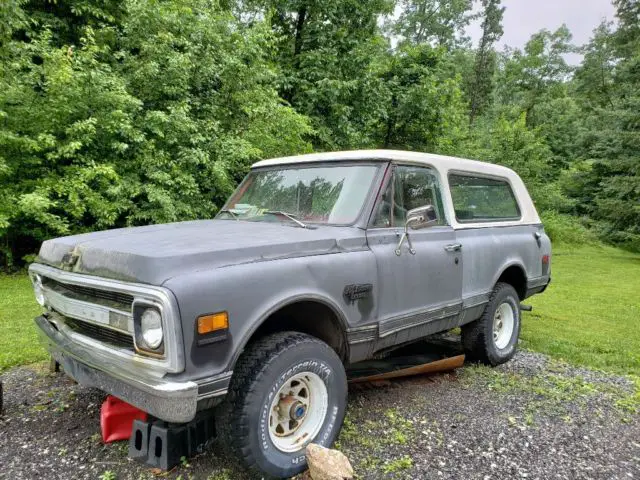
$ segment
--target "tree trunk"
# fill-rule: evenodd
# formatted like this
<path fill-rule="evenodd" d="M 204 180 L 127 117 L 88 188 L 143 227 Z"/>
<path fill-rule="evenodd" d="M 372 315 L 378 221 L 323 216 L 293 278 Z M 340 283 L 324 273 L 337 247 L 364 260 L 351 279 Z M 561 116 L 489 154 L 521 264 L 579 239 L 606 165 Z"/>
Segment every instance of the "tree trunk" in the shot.
<path fill-rule="evenodd" d="M 295 39 L 294 46 L 294 58 L 296 58 L 296 65 L 297 63 L 297 56 L 301 53 L 302 49 L 303 38 L 302 38 L 307 12 L 307 6 L 303 5 L 299 10 L 296 25 Z"/>

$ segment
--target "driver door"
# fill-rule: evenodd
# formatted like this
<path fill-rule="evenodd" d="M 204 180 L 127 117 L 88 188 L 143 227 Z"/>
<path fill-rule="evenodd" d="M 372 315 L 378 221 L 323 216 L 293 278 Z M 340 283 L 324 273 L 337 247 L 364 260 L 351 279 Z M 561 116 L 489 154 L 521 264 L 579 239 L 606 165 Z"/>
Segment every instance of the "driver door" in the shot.
<path fill-rule="evenodd" d="M 462 254 L 456 242 L 455 232 L 446 220 L 442 199 L 439 176 L 435 169 L 426 166 L 402 165 L 392 165 L 393 170 L 386 186 L 376 205 L 372 221 L 367 231 L 368 244 L 375 257 L 377 265 L 377 312 L 380 340 L 384 346 L 401 343 L 455 326 L 461 309 L 462 271 Z M 406 240 L 400 248 L 400 256 L 395 252 L 403 232 L 408 210 L 432 204 L 438 217 L 437 225 L 427 228 L 415 230 L 409 228 L 408 232 L 415 254 L 411 253 Z"/>

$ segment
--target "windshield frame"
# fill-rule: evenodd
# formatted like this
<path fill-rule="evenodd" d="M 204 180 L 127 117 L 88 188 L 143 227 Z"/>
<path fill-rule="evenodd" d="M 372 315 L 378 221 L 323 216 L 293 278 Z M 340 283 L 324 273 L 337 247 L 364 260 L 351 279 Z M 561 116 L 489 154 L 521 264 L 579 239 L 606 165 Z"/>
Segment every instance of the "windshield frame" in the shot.
<path fill-rule="evenodd" d="M 257 222 L 256 220 L 249 220 L 241 218 L 219 218 L 221 210 L 229 209 L 229 204 L 245 187 L 249 177 L 252 173 L 260 172 L 296 169 L 325 168 L 330 167 L 336 168 L 350 166 L 374 166 L 377 168 L 361 207 L 353 222 L 349 223 L 335 223 L 306 221 L 303 223 L 317 227 L 321 226 L 350 227 L 354 226 L 365 229 L 367 220 L 374 205 L 377 192 L 384 177 L 385 172 L 389 163 L 389 159 L 377 159 L 373 159 L 353 160 L 341 161 L 301 162 L 284 164 L 280 164 L 272 166 L 252 168 L 229 197 L 214 218 L 218 220 L 223 220 Z M 283 219 L 282 223 L 288 223 L 289 221 Z"/>

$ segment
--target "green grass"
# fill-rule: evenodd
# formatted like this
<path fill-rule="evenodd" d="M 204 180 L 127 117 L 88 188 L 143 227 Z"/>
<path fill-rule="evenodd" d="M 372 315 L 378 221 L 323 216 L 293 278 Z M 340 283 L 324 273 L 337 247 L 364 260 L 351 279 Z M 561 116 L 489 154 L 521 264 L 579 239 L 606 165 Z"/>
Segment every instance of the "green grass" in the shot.
<path fill-rule="evenodd" d="M 640 375 L 640 255 L 609 247 L 574 247 L 562 246 L 555 249 L 552 258 L 552 282 L 547 291 L 526 301 L 534 307 L 533 312 L 524 314 L 522 336 L 525 348 L 545 353 L 568 362 L 624 374 Z"/>
<path fill-rule="evenodd" d="M 552 260 L 552 283 L 544 294 L 529 299 L 526 303 L 534 306 L 533 312 L 524 314 L 522 337 L 525 348 L 545 353 L 568 362 L 624 374 L 640 375 L 640 255 L 612 248 L 592 246 L 576 247 L 561 246 L 555 249 Z M 0 276 L 0 371 L 14 365 L 30 363 L 47 358 L 37 342 L 33 319 L 40 311 L 34 299 L 29 279 L 26 275 Z"/>
<path fill-rule="evenodd" d="M 47 355 L 38 342 L 35 325 L 33 319 L 42 311 L 36 302 L 28 275 L 21 275 L 0 275 L 0 372 L 11 366 L 31 363 L 41 360 L 46 359 Z"/>

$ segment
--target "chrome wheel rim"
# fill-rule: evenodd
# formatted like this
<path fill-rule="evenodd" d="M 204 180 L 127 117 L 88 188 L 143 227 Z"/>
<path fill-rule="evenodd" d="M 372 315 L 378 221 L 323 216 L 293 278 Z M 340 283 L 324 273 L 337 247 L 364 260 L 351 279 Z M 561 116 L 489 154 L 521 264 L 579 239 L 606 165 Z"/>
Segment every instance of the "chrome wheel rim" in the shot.
<path fill-rule="evenodd" d="M 324 422 L 328 408 L 328 395 L 326 386 L 320 377 L 312 372 L 302 372 L 293 376 L 282 385 L 274 397 L 270 407 L 269 428 L 270 439 L 276 448 L 283 452 L 294 452 L 299 450 L 314 439 L 319 432 Z"/>
<path fill-rule="evenodd" d="M 496 310 L 494 315 L 493 326 L 493 337 L 494 343 L 498 349 L 502 350 L 508 345 L 513 334 L 515 319 L 513 308 L 510 303 L 506 302 L 500 304 Z"/>

